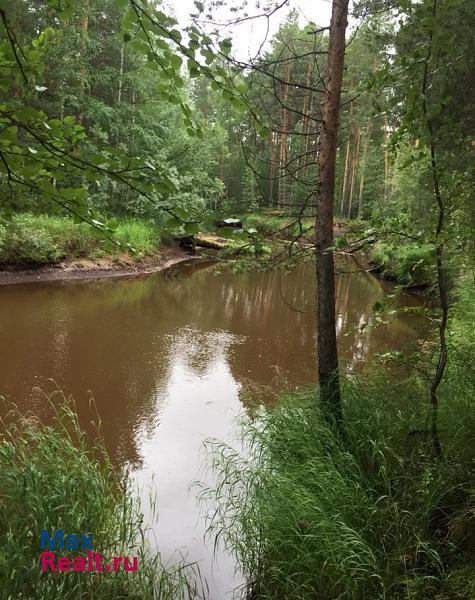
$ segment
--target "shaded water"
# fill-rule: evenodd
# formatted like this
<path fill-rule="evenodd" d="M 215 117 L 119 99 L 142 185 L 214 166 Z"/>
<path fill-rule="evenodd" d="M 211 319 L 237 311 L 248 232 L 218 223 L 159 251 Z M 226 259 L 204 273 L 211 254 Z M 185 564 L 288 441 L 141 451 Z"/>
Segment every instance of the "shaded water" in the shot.
<path fill-rule="evenodd" d="M 0 289 L 0 394 L 41 415 L 47 413 L 47 400 L 33 388 L 37 386 L 48 392 L 57 385 L 75 397 L 81 421 L 86 428 L 91 418 L 88 400 L 92 394 L 101 417 L 107 448 L 116 461 L 132 466 L 139 482 L 158 492 L 158 521 L 153 528 L 164 562 L 178 560 L 180 553 L 197 562 L 208 581 L 212 600 L 221 600 L 239 579 L 232 560 L 221 554 L 217 567 L 212 565 L 213 542 L 203 543 L 204 526 L 190 483 L 203 477 L 202 441 L 210 436 L 230 441 L 235 430 L 235 420 L 247 399 L 255 394 L 255 383 L 275 388 L 315 382 L 314 321 L 314 280 L 312 266 L 300 265 L 287 274 L 279 272 L 218 273 L 207 265 L 195 264 L 181 267 L 171 274 L 118 280 L 20 285 Z M 391 287 L 363 272 L 340 274 L 337 279 L 338 346 L 347 370 L 362 368 L 374 353 L 389 351 L 417 341 L 421 318 L 405 314 L 388 326 L 371 329 L 373 304 L 386 298 Z M 407 295 L 393 300 L 394 306 L 417 305 L 419 301 Z M 345 270 L 354 272 L 356 265 L 349 259 L 341 263 Z M 259 397 L 270 402 L 270 391 L 261 391 Z"/>

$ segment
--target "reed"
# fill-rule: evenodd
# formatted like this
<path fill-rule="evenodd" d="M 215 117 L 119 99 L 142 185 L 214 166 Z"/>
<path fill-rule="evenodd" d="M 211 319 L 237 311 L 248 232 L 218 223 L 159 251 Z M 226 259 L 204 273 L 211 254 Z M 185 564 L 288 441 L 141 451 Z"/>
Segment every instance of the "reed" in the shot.
<path fill-rule="evenodd" d="M 190 570 L 184 565 L 168 570 L 162 567 L 159 556 L 151 553 L 147 547 L 146 534 L 138 504 L 127 475 L 111 463 L 100 436 L 93 445 L 80 428 L 73 403 L 64 399 L 54 413 L 53 423 L 46 426 L 33 417 L 26 417 L 16 411 L 9 415 L 8 424 L 3 423 L 0 447 L 0 598 L 11 599 L 48 600 L 52 598 L 73 599 L 132 599 L 187 600 L 196 596 L 196 591 L 191 583 Z M 114 573 L 90 573 L 84 572 L 42 573 L 40 569 L 40 530 L 54 531 L 62 528 L 65 533 L 93 533 L 94 551 L 108 558 L 115 556 L 138 557 L 138 570 L 132 573 L 121 569 Z M 77 555 L 78 551 L 65 551 L 60 555 Z"/>

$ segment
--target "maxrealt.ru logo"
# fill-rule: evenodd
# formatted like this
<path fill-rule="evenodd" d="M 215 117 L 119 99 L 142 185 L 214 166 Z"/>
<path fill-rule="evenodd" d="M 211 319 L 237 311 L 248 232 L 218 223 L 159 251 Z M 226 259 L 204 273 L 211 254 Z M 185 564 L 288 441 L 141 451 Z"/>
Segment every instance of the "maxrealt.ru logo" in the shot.
<path fill-rule="evenodd" d="M 138 557 L 132 557 L 132 563 L 128 557 L 117 556 L 108 559 L 93 550 L 93 534 L 69 534 L 65 535 L 63 529 L 57 529 L 53 536 L 46 530 L 42 530 L 40 536 L 40 546 L 42 550 L 40 561 L 42 571 L 61 572 L 73 571 L 80 572 L 118 572 L 122 566 L 126 571 L 138 571 Z M 59 556 L 53 550 L 65 550 L 83 552 L 75 556 Z"/>

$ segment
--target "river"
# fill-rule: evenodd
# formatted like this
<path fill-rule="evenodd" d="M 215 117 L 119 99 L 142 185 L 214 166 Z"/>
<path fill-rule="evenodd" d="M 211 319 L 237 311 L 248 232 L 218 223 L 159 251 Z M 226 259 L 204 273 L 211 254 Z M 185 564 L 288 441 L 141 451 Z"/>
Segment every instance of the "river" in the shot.
<path fill-rule="evenodd" d="M 299 265 L 287 273 L 279 271 L 234 273 L 196 262 L 152 276 L 110 280 L 24 284 L 0 288 L 0 394 L 24 408 L 48 419 L 48 403 L 44 395 L 58 387 L 74 397 L 82 425 L 90 430 L 91 412 L 89 398 L 94 396 L 108 450 L 115 461 L 130 468 L 141 488 L 144 510 L 165 565 L 181 559 L 197 563 L 209 586 L 211 600 L 223 600 L 241 580 L 233 560 L 220 550 L 213 559 L 213 541 L 203 542 L 205 527 L 192 482 L 208 478 L 202 446 L 204 440 L 211 437 L 233 442 L 236 438 L 236 418 L 251 401 L 275 402 L 275 391 L 316 381 L 314 322 L 314 279 L 312 265 Z M 374 303 L 387 299 L 393 287 L 358 269 L 351 258 L 340 263 L 342 272 L 337 278 L 337 324 L 340 355 L 346 372 L 362 370 L 376 352 L 386 352 L 417 343 L 423 318 L 407 313 L 388 325 L 372 328 Z M 401 294 L 390 300 L 393 307 L 420 305 L 419 298 Z M 147 504 L 149 489 L 157 498 L 158 517 L 153 520 Z"/>

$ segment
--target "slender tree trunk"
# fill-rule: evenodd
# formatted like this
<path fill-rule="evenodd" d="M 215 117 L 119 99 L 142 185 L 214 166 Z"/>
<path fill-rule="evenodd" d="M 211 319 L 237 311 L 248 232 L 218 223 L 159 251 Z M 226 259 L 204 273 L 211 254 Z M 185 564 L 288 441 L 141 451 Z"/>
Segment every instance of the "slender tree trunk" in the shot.
<path fill-rule="evenodd" d="M 290 79 L 290 62 L 288 62 L 285 71 L 285 82 L 282 95 L 282 107 L 281 128 L 279 152 L 279 174 L 278 197 L 278 208 L 285 207 L 286 201 L 286 182 L 284 177 L 286 168 L 287 154 L 288 126 L 289 128 L 289 112 L 286 106 L 287 98 L 288 100 L 289 88 L 288 83 Z"/>
<path fill-rule="evenodd" d="M 432 448 L 437 456 L 442 456 L 442 451 L 438 431 L 438 388 L 442 380 L 445 371 L 447 360 L 447 347 L 446 334 L 449 312 L 449 304 L 443 258 L 444 242 L 443 238 L 445 222 L 445 206 L 442 196 L 439 177 L 439 170 L 436 152 L 436 138 L 433 121 L 430 115 L 428 106 L 429 68 L 432 57 L 433 47 L 433 31 L 431 30 L 429 36 L 429 41 L 426 60 L 424 66 L 422 93 L 422 108 L 429 136 L 430 156 L 434 196 L 437 208 L 437 223 L 435 233 L 435 252 L 439 298 L 440 316 L 438 325 L 439 345 L 437 363 L 435 373 L 430 386 L 431 418 L 431 436 Z M 432 14 L 434 21 L 437 13 L 437 0 L 433 0 Z"/>
<path fill-rule="evenodd" d="M 384 128 L 383 132 L 384 136 L 384 143 L 385 147 L 384 156 L 384 208 L 386 211 L 387 197 L 388 189 L 389 167 L 389 163 L 388 150 L 387 146 L 389 137 L 388 128 L 388 124 L 387 115 L 385 112 L 384 117 Z"/>
<path fill-rule="evenodd" d="M 269 195 L 268 197 L 269 205 L 272 206 L 273 204 L 274 181 L 275 175 L 275 141 L 274 136 L 277 135 L 273 132 L 271 132 L 269 153 L 270 155 L 269 160 L 270 158 L 269 182 L 269 192 L 268 190 Z"/>
<path fill-rule="evenodd" d="M 346 147 L 346 154 L 345 159 L 344 172 L 342 190 L 340 205 L 340 216 L 343 217 L 344 215 L 345 201 L 347 181 L 348 169 L 349 165 L 350 145 L 350 139 L 348 139 Z"/>
<path fill-rule="evenodd" d="M 89 28 L 89 1 L 85 1 L 84 13 L 81 19 L 81 28 L 82 32 L 81 41 L 81 61 L 80 74 L 79 95 L 81 99 L 81 104 L 82 104 L 80 112 L 78 116 L 78 121 L 81 125 L 84 120 L 84 115 L 83 110 L 86 82 L 86 60 L 85 43 Z"/>
<path fill-rule="evenodd" d="M 121 44 L 120 55 L 119 78 L 118 84 L 117 105 L 120 106 L 121 104 L 122 96 L 123 82 L 124 66 L 124 62 L 125 44 L 123 43 Z"/>
<path fill-rule="evenodd" d="M 363 196 L 365 179 L 367 162 L 368 153 L 369 145 L 371 134 L 371 121 L 369 121 L 367 128 L 363 152 L 360 181 L 358 201 L 358 219 L 362 219 L 363 201 Z"/>
<path fill-rule="evenodd" d="M 322 127 L 319 146 L 319 181 L 317 197 L 316 238 L 316 270 L 317 284 L 316 303 L 318 367 L 321 403 L 324 417 L 338 426 L 342 432 L 343 420 L 339 374 L 335 319 L 335 277 L 333 252 L 329 249 L 333 244 L 333 223 L 336 157 L 338 122 L 343 74 L 348 7 L 348 0 L 333 0 L 329 39 L 329 46 L 327 68 L 327 78 L 323 102 Z"/>
<path fill-rule="evenodd" d="M 354 107 L 353 100 L 350 101 L 349 121 L 350 127 L 349 132 L 350 130 L 349 136 L 347 141 L 345 161 L 344 174 L 343 182 L 341 199 L 340 204 L 340 216 L 344 217 L 346 198 L 346 194 L 348 178 L 348 171 L 350 158 L 351 140 L 351 135 L 353 126 L 352 122 L 353 108 Z M 350 91 L 352 87 L 350 84 Z"/>
<path fill-rule="evenodd" d="M 296 174 L 292 184 L 291 193 L 292 215 L 295 204 L 296 204 L 297 188 L 298 179 L 301 178 L 301 171 L 304 170 L 307 162 L 307 156 L 308 134 L 306 134 L 309 120 L 310 122 L 309 113 L 309 106 L 311 98 L 310 97 L 311 91 L 306 88 L 304 95 L 302 110 L 302 139 L 300 145 L 300 154 L 297 160 Z M 312 67 L 312 61 L 309 59 L 306 78 L 306 86 L 309 87 L 311 83 Z"/>
<path fill-rule="evenodd" d="M 136 149 L 135 148 L 135 136 L 136 108 L 136 94 L 135 87 L 133 87 L 132 90 L 132 143 L 132 150 Z"/>
<path fill-rule="evenodd" d="M 360 137 L 360 130 L 357 126 L 355 137 L 355 145 L 352 162 L 352 168 L 350 188 L 348 210 L 348 219 L 351 219 L 354 186 L 356 177 L 356 170 L 358 163 L 359 155 Z"/>
<path fill-rule="evenodd" d="M 308 177 L 307 176 L 308 170 L 311 160 L 309 155 L 310 151 L 310 145 L 311 133 L 312 122 L 310 118 L 308 118 L 306 123 L 305 146 L 305 158 L 306 156 L 304 171 L 304 178 Z M 309 116 L 312 114 L 314 99 L 313 92 L 310 95 L 310 100 L 308 112 Z"/>

